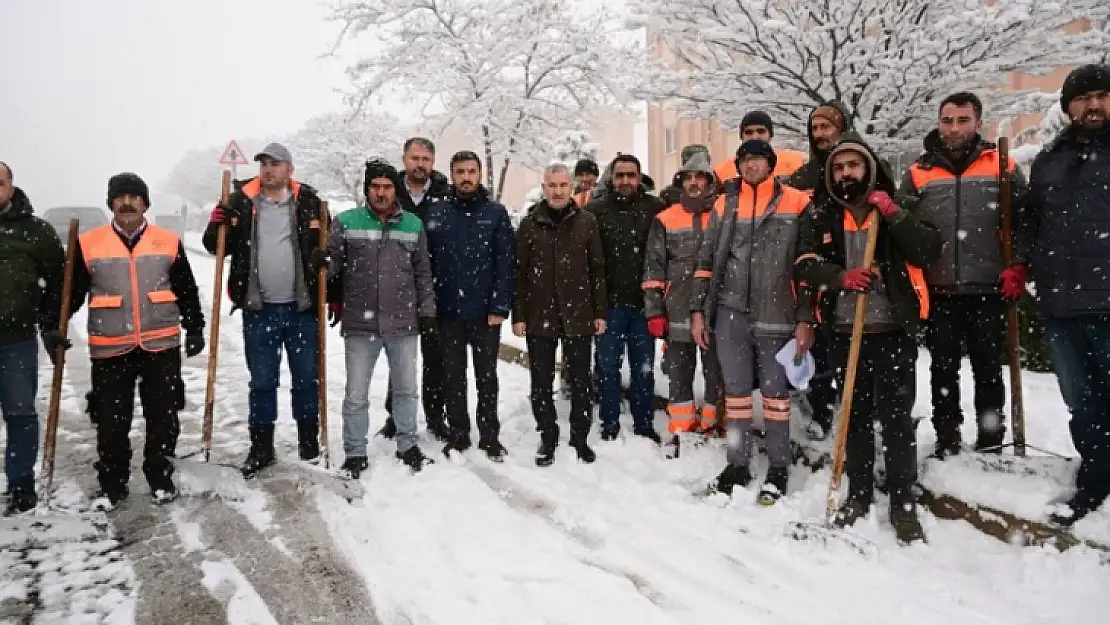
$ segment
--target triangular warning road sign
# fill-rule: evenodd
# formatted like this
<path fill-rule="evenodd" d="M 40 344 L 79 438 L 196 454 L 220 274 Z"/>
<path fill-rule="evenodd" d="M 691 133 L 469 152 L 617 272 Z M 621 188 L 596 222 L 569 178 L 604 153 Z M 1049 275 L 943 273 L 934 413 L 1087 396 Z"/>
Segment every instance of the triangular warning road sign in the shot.
<path fill-rule="evenodd" d="M 219 163 L 225 165 L 248 165 L 249 163 L 237 141 L 233 139 L 228 143 L 219 159 Z"/>

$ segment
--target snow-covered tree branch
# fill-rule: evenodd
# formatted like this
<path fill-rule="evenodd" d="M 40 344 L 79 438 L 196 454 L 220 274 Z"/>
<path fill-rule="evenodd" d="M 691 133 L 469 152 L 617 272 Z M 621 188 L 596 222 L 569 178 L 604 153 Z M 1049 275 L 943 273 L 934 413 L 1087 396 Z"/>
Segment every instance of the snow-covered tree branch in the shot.
<path fill-rule="evenodd" d="M 603 6 L 584 14 L 565 0 L 342 0 L 333 8 L 333 18 L 345 25 L 340 47 L 371 43 L 367 57 L 348 68 L 355 88 L 352 100 L 360 106 L 389 86 L 400 88 L 422 103 L 425 115 L 445 126 L 454 123 L 481 144 L 488 187 L 499 198 L 510 163 L 539 167 L 548 159 L 553 136 L 562 129 L 580 127 L 591 106 L 619 100 L 637 56 L 634 51 L 611 43 Z"/>
<path fill-rule="evenodd" d="M 883 149 L 898 150 L 914 145 L 934 124 L 936 106 L 947 94 L 964 89 L 979 90 L 992 114 L 1009 115 L 1043 110 L 1046 101 L 1021 92 L 1002 93 L 1012 71 L 1038 76 L 1060 65 L 1092 60 L 1103 52 L 1092 45 L 1094 33 L 1067 34 L 1063 26 L 1091 14 L 1103 0 L 1071 0 L 1065 3 L 1031 0 L 685 0 L 629 0 L 632 26 L 647 28 L 664 52 L 661 59 L 650 59 L 638 93 L 647 100 L 672 104 L 687 114 L 733 125 L 750 109 L 766 109 L 787 134 L 804 134 L 807 115 L 814 106 L 829 99 L 841 100 L 849 107 L 855 127 Z"/>
<path fill-rule="evenodd" d="M 363 180 L 365 161 L 374 156 L 381 156 L 396 164 L 400 163 L 403 129 L 399 120 L 388 113 L 364 109 L 354 113 L 329 113 L 311 119 L 288 142 L 296 162 L 296 175 L 318 189 L 325 198 L 360 203 L 364 201 Z"/>
<path fill-rule="evenodd" d="M 226 166 L 219 164 L 219 159 L 224 149 L 223 145 L 188 151 L 176 164 L 160 187 L 192 203 L 206 207 L 212 206 L 219 200 L 221 175 Z M 238 141 L 248 158 L 264 147 L 266 141 L 254 137 Z M 251 166 L 241 166 L 236 174 L 240 177 L 245 177 L 249 174 L 253 175 Z"/>

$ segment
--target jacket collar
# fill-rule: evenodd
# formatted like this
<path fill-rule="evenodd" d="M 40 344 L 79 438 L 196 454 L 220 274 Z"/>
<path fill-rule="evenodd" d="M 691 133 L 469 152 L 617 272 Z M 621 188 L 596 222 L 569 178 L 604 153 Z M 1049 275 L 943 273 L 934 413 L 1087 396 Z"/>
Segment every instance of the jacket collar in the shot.
<path fill-rule="evenodd" d="M 256 176 L 243 185 L 240 190 L 249 198 L 253 199 L 261 194 L 261 178 Z M 292 197 L 294 201 L 298 200 L 302 184 L 291 178 L 289 182 L 289 187 L 292 193 Z"/>
<path fill-rule="evenodd" d="M 33 208 L 28 197 L 22 189 L 15 187 L 10 202 L 10 206 L 7 211 L 0 213 L 0 220 L 7 221 L 12 221 L 28 217 L 33 214 Z"/>
<path fill-rule="evenodd" d="M 535 208 L 532 214 L 533 218 L 537 223 L 546 227 L 554 228 L 556 225 L 549 215 L 549 206 L 547 200 L 542 200 Z M 581 210 L 571 202 L 562 210 L 566 212 L 559 223 L 563 223 L 572 218 Z"/>

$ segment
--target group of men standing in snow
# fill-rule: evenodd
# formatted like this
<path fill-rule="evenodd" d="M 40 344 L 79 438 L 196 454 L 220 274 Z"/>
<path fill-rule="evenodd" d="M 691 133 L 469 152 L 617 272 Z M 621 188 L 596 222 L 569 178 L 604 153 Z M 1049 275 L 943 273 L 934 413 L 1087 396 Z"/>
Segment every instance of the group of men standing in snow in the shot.
<path fill-rule="evenodd" d="M 933 418 L 939 458 L 960 452 L 959 364 L 966 346 L 975 378 L 976 450 L 996 450 L 1003 444 L 1005 311 L 1035 281 L 1047 336 L 1081 461 L 1075 495 L 1052 518 L 1067 526 L 1100 506 L 1110 492 L 1110 239 L 1110 67 L 1084 65 L 1066 78 L 1060 102 L 1073 123 L 1034 160 L 1029 184 L 981 135 L 982 105 L 972 93 L 951 94 L 940 105 L 937 127 L 898 186 L 885 162 L 852 130 L 850 113 L 835 101 L 817 107 L 809 117 L 810 157 L 772 147 L 774 120 L 759 110 L 744 116 L 737 155 L 713 167 L 704 146 L 689 146 L 671 187 L 654 197 L 635 156 L 618 154 L 599 183 L 596 164 L 550 165 L 543 173 L 544 197 L 514 231 L 507 212 L 482 186 L 482 162 L 472 151 L 452 155 L 447 178 L 435 170 L 435 147 L 422 137 L 405 142 L 403 172 L 381 159 L 366 162 L 364 205 L 328 219 L 313 188 L 293 178 L 293 156 L 276 143 L 256 155 L 261 170 L 213 211 L 203 244 L 214 253 L 219 228 L 227 227 L 228 296 L 243 315 L 244 351 L 250 375 L 248 477 L 276 461 L 274 438 L 281 353 L 288 357 L 301 459 L 319 457 L 317 314 L 324 305 L 344 336 L 347 380 L 343 407 L 344 470 L 356 477 L 368 467 L 369 383 L 382 350 L 391 369 L 385 435 L 396 438 L 398 459 L 417 471 L 431 461 L 417 445 L 417 405 L 422 399 L 428 430 L 451 454 L 472 446 L 466 371 L 470 348 L 478 393 L 478 449 L 497 462 L 507 453 L 499 439 L 497 359 L 503 322 L 528 343 L 532 410 L 541 436 L 536 465 L 552 464 L 560 436 L 552 395 L 560 344 L 571 391 L 569 444 L 583 463 L 597 457 L 588 443 L 595 380 L 602 440 L 619 437 L 621 360 L 628 349 L 633 433 L 666 446 L 674 458 L 684 434 L 711 432 L 722 419 L 728 435 L 727 463 L 715 486 L 727 494 L 752 482 L 754 390 L 760 391 L 769 466 L 759 500 L 770 505 L 785 493 L 790 451 L 791 381 L 776 357 L 792 340 L 795 360 L 811 351 L 818 363 L 810 394 L 814 438 L 828 434 L 849 347 L 857 293 L 868 293 L 848 438 L 849 494 L 838 520 L 845 526 L 868 514 L 873 499 L 874 421 L 882 422 L 893 527 L 904 543 L 925 539 L 912 500 L 917 468 L 913 418 L 917 330 L 923 327 L 932 357 Z M 113 223 L 80 236 L 72 309 L 88 300 L 93 383 L 89 406 L 98 430 L 100 500 L 110 508 L 127 497 L 132 397 L 137 380 L 148 426 L 143 468 L 157 503 L 175 498 L 172 463 L 182 402 L 181 329 L 187 357 L 202 352 L 204 319 L 184 249 L 176 236 L 145 221 L 150 196 L 138 176 L 120 173 L 108 183 Z M 57 235 L 34 216 L 5 165 L 0 168 L 0 248 L 10 260 L 0 312 L 0 404 L 8 429 L 8 510 L 34 507 L 36 325 L 51 356 L 70 345 L 56 332 L 63 256 Z M 652 407 L 655 338 L 665 340 L 669 393 L 667 441 L 655 431 Z M 1002 263 L 998 168 L 1012 170 L 1016 258 L 1009 267 Z M 707 384 L 700 405 L 692 387 L 699 356 Z M 863 264 L 868 232 L 879 229 L 873 264 Z M 317 278 L 326 271 L 327 302 L 317 302 Z M 319 230 L 328 227 L 329 246 L 319 247 Z"/>

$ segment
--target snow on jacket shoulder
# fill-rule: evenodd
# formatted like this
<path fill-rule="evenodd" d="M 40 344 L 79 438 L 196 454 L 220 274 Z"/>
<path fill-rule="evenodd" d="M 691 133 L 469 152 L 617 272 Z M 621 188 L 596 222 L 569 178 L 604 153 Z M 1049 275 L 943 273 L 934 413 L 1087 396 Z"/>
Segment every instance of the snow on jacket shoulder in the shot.
<path fill-rule="evenodd" d="M 423 225 L 418 217 L 395 206 L 394 212 L 383 220 L 367 207 L 360 207 L 340 213 L 332 222 L 329 240 L 331 263 L 329 278 L 340 283 L 341 291 L 328 297 L 342 302 L 342 334 L 347 335 L 374 335 L 387 336 L 417 334 L 419 318 L 435 317 L 435 306 L 430 264 Z"/>
<path fill-rule="evenodd" d="M 435 290 L 437 317 L 470 321 L 484 320 L 490 313 L 507 319 L 511 311 L 514 291 L 515 265 L 515 242 L 513 229 L 506 207 L 490 199 L 484 187 L 480 187 L 478 193 L 468 198 L 460 197 L 452 190 L 446 198 L 434 202 L 428 207 L 425 225 Z"/>

